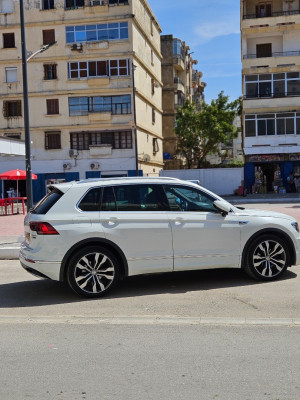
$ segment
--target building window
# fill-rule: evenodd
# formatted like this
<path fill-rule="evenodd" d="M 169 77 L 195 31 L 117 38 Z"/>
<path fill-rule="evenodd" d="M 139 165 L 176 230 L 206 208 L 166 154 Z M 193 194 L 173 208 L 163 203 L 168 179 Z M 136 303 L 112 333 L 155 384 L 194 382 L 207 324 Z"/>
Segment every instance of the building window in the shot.
<path fill-rule="evenodd" d="M 54 9 L 54 0 L 42 0 L 42 5 L 44 10 L 53 9 Z"/>
<path fill-rule="evenodd" d="M 89 145 L 99 145 L 103 144 L 110 145 L 114 149 L 132 149 L 132 131 L 120 131 L 100 132 L 95 132 L 81 132 L 71 133 L 71 149 L 84 150 L 89 150 Z"/>
<path fill-rule="evenodd" d="M 3 48 L 15 48 L 15 37 L 14 33 L 3 33 Z"/>
<path fill-rule="evenodd" d="M 84 5 L 84 0 L 66 0 L 66 3 L 65 8 L 68 9 L 75 9 L 79 7 L 84 7 L 85 3 Z"/>
<path fill-rule="evenodd" d="M 159 145 L 158 140 L 157 138 L 153 138 L 152 142 L 153 148 L 153 154 L 155 155 L 159 150 Z"/>
<path fill-rule="evenodd" d="M 52 115 L 59 114 L 59 100 L 57 99 L 48 99 L 46 100 L 47 110 L 47 115 Z"/>
<path fill-rule="evenodd" d="M 288 73 L 260 74 L 261 75 L 245 75 L 245 98 L 277 97 L 294 96 L 300 96 L 300 72 L 290 72 Z"/>
<path fill-rule="evenodd" d="M 151 65 L 154 66 L 154 53 L 152 49 L 151 50 Z"/>
<path fill-rule="evenodd" d="M 43 45 L 47 45 L 55 42 L 55 30 L 53 29 L 49 29 L 51 30 L 43 30 Z"/>
<path fill-rule="evenodd" d="M 111 5 L 127 5 L 129 4 L 129 0 L 108 0 L 110 6 Z"/>
<path fill-rule="evenodd" d="M 271 43 L 267 43 L 265 44 L 257 44 L 256 47 L 256 57 L 259 58 L 268 57 L 272 57 L 272 45 Z"/>
<path fill-rule="evenodd" d="M 57 65 L 55 64 L 45 64 L 44 67 L 44 80 L 50 80 L 57 79 Z"/>
<path fill-rule="evenodd" d="M 21 133 L 12 133 L 8 132 L 10 133 L 4 133 L 4 137 L 15 139 L 20 140 L 21 138 Z"/>
<path fill-rule="evenodd" d="M 288 112 L 286 113 L 280 113 L 258 114 L 253 114 L 245 115 L 245 136 L 248 137 L 262 136 L 275 135 L 291 135 L 300 134 L 300 113 L 294 112 Z"/>
<path fill-rule="evenodd" d="M 272 7 L 271 3 L 269 4 L 262 4 L 256 5 L 256 16 L 257 18 L 270 17 L 272 12 Z"/>
<path fill-rule="evenodd" d="M 121 23 L 100 24 L 94 25 L 90 25 L 70 26 L 66 27 L 66 42 L 69 43 L 88 42 L 92 41 L 113 40 L 128 39 L 128 22 L 123 22 Z"/>
<path fill-rule="evenodd" d="M 155 91 L 155 81 L 152 77 L 151 79 L 151 94 L 154 95 Z"/>
<path fill-rule="evenodd" d="M 21 100 L 17 100 L 15 101 L 4 101 L 3 104 L 3 114 L 5 118 L 17 117 L 22 116 L 21 104 Z"/>
<path fill-rule="evenodd" d="M 17 68 L 15 67 L 7 67 L 9 68 L 5 68 L 6 76 L 6 82 L 8 83 L 17 82 Z"/>
<path fill-rule="evenodd" d="M 155 110 L 156 109 L 152 108 L 152 124 L 155 124 L 155 119 L 156 117 Z"/>
<path fill-rule="evenodd" d="M 69 79 L 88 78 L 108 76 L 129 76 L 129 59 L 124 59 L 122 60 L 111 60 L 95 61 L 73 62 L 68 63 L 69 75 Z"/>
<path fill-rule="evenodd" d="M 80 115 L 82 116 L 87 115 L 90 113 L 94 113 L 109 112 L 113 114 L 131 114 L 131 95 L 122 95 L 120 96 L 106 96 L 84 97 L 77 97 L 69 98 L 69 115 L 72 116 Z"/>
<path fill-rule="evenodd" d="M 61 149 L 61 132 L 59 131 L 51 131 L 49 132 L 45 132 L 45 149 Z"/>

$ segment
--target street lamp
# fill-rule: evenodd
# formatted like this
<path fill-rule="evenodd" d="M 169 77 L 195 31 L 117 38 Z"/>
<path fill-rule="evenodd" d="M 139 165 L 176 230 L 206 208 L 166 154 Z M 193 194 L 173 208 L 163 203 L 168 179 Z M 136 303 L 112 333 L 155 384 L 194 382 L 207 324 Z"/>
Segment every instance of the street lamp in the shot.
<path fill-rule="evenodd" d="M 133 112 L 134 120 L 132 121 L 130 121 L 131 129 L 132 127 L 132 132 L 134 132 L 135 153 L 135 164 L 136 176 L 139 176 L 138 163 L 138 158 L 137 139 L 137 134 L 136 117 L 136 113 L 135 90 L 135 78 L 134 74 L 136 67 L 132 61 L 132 75 L 133 95 Z"/>
<path fill-rule="evenodd" d="M 22 58 L 23 87 L 24 114 L 24 121 L 25 143 L 25 152 L 26 174 L 26 184 L 27 206 L 27 212 L 31 209 L 33 204 L 32 193 L 32 181 L 31 158 L 31 148 L 30 131 L 29 118 L 28 95 L 28 90 L 27 67 L 27 62 L 37 54 L 41 52 L 45 51 L 52 45 L 57 42 L 55 42 L 44 46 L 40 49 L 27 58 L 25 32 L 24 9 L 24 5 L 23 0 L 20 0 L 20 18 L 21 36 Z"/>

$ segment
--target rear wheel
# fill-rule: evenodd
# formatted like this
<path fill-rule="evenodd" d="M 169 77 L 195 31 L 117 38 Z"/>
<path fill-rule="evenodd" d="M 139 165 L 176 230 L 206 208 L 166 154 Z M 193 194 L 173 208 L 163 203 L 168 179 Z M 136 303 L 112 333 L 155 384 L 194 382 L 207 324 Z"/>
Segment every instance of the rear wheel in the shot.
<path fill-rule="evenodd" d="M 79 251 L 71 258 L 67 272 L 67 278 L 69 286 L 78 294 L 82 296 L 91 298 L 96 297 L 100 297 L 114 287 L 119 280 L 119 271 L 118 262 L 113 253 L 104 248 L 96 246 L 90 246 Z"/>
<path fill-rule="evenodd" d="M 248 250 L 246 258 L 246 264 L 244 268 L 247 274 L 256 279 L 265 281 L 278 279 L 285 271 L 289 264 L 289 257 L 288 248 L 284 240 L 275 235 L 267 234 L 253 240 Z"/>

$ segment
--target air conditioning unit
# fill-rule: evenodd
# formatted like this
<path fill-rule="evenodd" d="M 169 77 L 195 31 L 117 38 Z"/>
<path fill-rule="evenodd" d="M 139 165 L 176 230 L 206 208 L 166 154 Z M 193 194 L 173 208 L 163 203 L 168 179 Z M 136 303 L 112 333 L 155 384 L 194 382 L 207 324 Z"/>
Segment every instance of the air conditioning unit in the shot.
<path fill-rule="evenodd" d="M 63 165 L 63 169 L 66 170 L 72 169 L 71 168 L 71 163 L 64 163 Z"/>
<path fill-rule="evenodd" d="M 69 156 L 72 158 L 76 158 L 78 155 L 78 150 L 76 149 L 70 149 L 69 152 Z"/>
<path fill-rule="evenodd" d="M 99 169 L 99 163 L 95 162 L 96 163 L 92 163 L 91 162 L 90 167 L 92 170 Z"/>
<path fill-rule="evenodd" d="M 103 6 L 105 4 L 104 1 L 105 0 L 91 0 L 90 2 L 90 6 Z"/>
<path fill-rule="evenodd" d="M 83 49 L 83 44 L 81 43 L 74 43 L 73 45 L 72 43 L 71 50 L 74 51 L 82 51 Z"/>
<path fill-rule="evenodd" d="M 143 157 L 143 161 L 145 162 L 149 162 L 151 159 L 150 155 L 146 154 L 144 154 Z"/>

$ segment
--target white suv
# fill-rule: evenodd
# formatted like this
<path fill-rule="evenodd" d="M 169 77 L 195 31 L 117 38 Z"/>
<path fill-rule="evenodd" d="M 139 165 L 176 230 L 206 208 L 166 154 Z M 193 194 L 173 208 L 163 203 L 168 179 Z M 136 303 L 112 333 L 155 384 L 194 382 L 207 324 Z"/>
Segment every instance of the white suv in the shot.
<path fill-rule="evenodd" d="M 142 274 L 213 268 L 242 268 L 253 278 L 266 281 L 279 278 L 288 267 L 299 263 L 299 249 L 300 237 L 297 223 L 292 217 L 279 213 L 238 208 L 196 184 L 172 178 L 113 178 L 109 179 L 87 180 L 53 185 L 48 193 L 25 218 L 25 231 L 26 239 L 21 245 L 20 258 L 22 266 L 29 272 L 35 275 L 61 281 L 66 281 L 77 294 L 88 297 L 97 297 L 107 292 L 123 277 Z"/>

